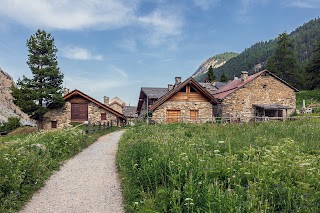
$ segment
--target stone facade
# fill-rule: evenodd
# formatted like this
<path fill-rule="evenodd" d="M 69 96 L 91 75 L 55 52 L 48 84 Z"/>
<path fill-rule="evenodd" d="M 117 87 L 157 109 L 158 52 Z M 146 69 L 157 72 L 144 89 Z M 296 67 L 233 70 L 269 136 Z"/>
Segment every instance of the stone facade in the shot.
<path fill-rule="evenodd" d="M 71 118 L 71 104 L 70 102 L 66 102 L 64 107 L 57 109 L 52 109 L 44 115 L 43 122 L 43 126 L 44 130 L 48 130 L 52 128 L 52 122 L 56 122 L 57 128 L 59 129 L 68 127 L 72 121 Z M 99 122 L 103 123 L 104 122 L 108 122 L 112 121 L 114 126 L 115 125 L 117 124 L 117 117 L 113 114 L 106 110 L 91 102 L 88 105 L 88 122 L 91 123 L 98 124 Z M 106 120 L 101 120 L 101 113 L 106 113 Z"/>
<path fill-rule="evenodd" d="M 283 116 L 285 117 L 291 115 L 295 110 L 296 99 L 296 95 L 294 89 L 293 89 L 274 77 L 269 75 L 265 76 L 261 75 L 244 85 L 243 87 L 228 95 L 224 98 L 217 108 L 218 113 L 217 114 L 218 117 L 240 117 L 245 119 L 243 120 L 248 120 L 254 116 L 255 116 L 255 108 L 252 104 L 278 104 L 288 106 L 293 109 L 284 110 Z"/>
<path fill-rule="evenodd" d="M 184 101 L 167 101 L 161 105 L 156 109 L 153 111 L 152 116 L 152 120 L 153 120 L 157 123 L 162 123 L 166 122 L 167 110 L 180 110 L 181 116 L 180 122 L 195 122 L 200 123 L 209 122 L 213 120 L 214 119 L 213 114 L 213 105 L 209 102 Z M 190 110 L 198 110 L 198 118 L 195 120 L 191 120 L 190 117 Z"/>
<path fill-rule="evenodd" d="M 113 103 L 109 104 L 109 107 L 120 113 L 123 113 L 123 105 L 119 104 L 121 103 L 115 102 L 111 102 Z"/>

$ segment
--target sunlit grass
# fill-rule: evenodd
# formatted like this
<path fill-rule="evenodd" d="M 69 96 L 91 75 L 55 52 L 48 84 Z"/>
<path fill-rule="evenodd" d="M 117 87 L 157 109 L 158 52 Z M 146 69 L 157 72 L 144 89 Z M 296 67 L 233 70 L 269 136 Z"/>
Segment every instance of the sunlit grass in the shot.
<path fill-rule="evenodd" d="M 320 212 L 320 120 L 305 120 L 303 121 L 277 122 L 254 124 L 218 125 L 189 125 L 183 124 L 146 126 L 142 125 L 133 127 L 126 132 L 121 141 L 118 154 L 118 164 L 122 179 L 122 185 L 126 201 L 126 209 L 130 212 L 270 212 L 274 211 L 287 212 Z"/>

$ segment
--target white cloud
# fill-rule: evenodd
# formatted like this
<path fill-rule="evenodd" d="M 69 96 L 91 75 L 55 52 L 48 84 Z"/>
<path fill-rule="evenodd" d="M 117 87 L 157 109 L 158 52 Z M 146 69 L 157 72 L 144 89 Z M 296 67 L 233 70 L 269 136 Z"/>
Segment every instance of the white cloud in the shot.
<path fill-rule="evenodd" d="M 181 17 L 173 11 L 169 12 L 164 8 L 154 10 L 147 15 L 140 16 L 138 9 L 143 0 L 76 0 L 78 1 L 70 0 L 1 0 L 0 16 L 8 18 L 26 27 L 36 29 L 41 28 L 53 30 L 84 30 L 88 29 L 99 30 L 107 30 L 126 27 L 144 27 L 146 30 L 140 33 L 147 33 L 149 38 L 150 43 L 157 44 L 163 42 L 168 38 L 178 35 L 181 30 L 182 24 Z"/>
<path fill-rule="evenodd" d="M 96 55 L 92 54 L 89 50 L 84 48 L 73 46 L 68 46 L 64 48 L 62 48 L 61 53 L 62 51 L 62 56 L 66 58 L 78 60 L 103 60 L 103 56 L 101 55 Z"/>
<path fill-rule="evenodd" d="M 146 16 L 141 17 L 137 18 L 138 22 L 143 26 L 147 28 L 148 28 L 148 34 L 146 38 L 144 39 L 152 46 L 158 46 L 166 41 L 169 37 L 176 36 L 180 35 L 183 23 L 180 17 L 181 16 L 175 15 L 175 14 L 168 11 L 167 12 L 161 11 L 154 11 L 154 12 Z"/>
<path fill-rule="evenodd" d="M 216 6 L 220 1 L 221 0 L 193 0 L 194 4 L 198 7 L 199 7 L 204 10 L 208 10 L 211 9 L 211 8 Z"/>
<path fill-rule="evenodd" d="M 320 8 L 320 0 L 290 0 L 292 1 L 288 1 L 287 0 L 286 5 L 290 7 L 307 8 L 313 9 Z"/>
<path fill-rule="evenodd" d="M 29 27 L 42 27 L 56 29 L 78 30 L 88 28 L 103 28 L 101 29 L 119 27 L 129 24 L 128 21 L 132 20 L 134 7 L 129 4 L 128 5 L 123 2 L 115 0 L 77 0 L 76 2 L 72 0 L 57 0 L 53 1 L 49 0 L 2 0 L 0 10 L 0 14 L 4 15 L 20 23 Z"/>

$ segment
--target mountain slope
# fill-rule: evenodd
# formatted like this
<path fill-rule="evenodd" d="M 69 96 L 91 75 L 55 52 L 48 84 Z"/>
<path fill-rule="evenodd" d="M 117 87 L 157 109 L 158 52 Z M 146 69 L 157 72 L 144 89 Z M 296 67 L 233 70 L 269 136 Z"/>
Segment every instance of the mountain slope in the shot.
<path fill-rule="evenodd" d="M 273 53 L 275 49 L 276 45 L 275 39 L 263 42 L 259 42 L 246 49 L 236 57 L 233 58 L 228 61 L 222 66 L 214 70 L 217 77 L 219 77 L 223 72 L 231 79 L 234 75 L 239 76 L 242 70 L 246 70 L 251 74 L 257 72 L 266 68 L 266 63 Z M 316 42 L 320 40 L 320 17 L 312 20 L 300 27 L 295 30 L 289 34 L 290 39 L 294 42 L 296 49 L 296 53 L 298 57 L 300 63 L 303 68 L 310 58 L 311 53 L 316 44 Z"/>
<path fill-rule="evenodd" d="M 232 58 L 236 57 L 238 54 L 239 53 L 231 52 L 226 52 L 224 53 L 213 56 L 209 58 L 203 62 L 192 76 L 194 78 L 199 81 L 200 81 L 204 80 L 207 76 L 206 72 L 207 73 L 210 66 L 214 67 L 212 68 L 217 68 L 223 65 L 229 60 Z"/>
<path fill-rule="evenodd" d="M 20 108 L 13 103 L 13 98 L 11 94 L 11 87 L 16 85 L 15 84 L 11 76 L 0 68 L 0 124 L 3 122 L 7 121 L 7 118 L 11 116 L 17 116 L 21 118 L 21 123 L 24 124 L 32 124 L 32 122 L 29 118 L 29 116 L 20 110 Z"/>

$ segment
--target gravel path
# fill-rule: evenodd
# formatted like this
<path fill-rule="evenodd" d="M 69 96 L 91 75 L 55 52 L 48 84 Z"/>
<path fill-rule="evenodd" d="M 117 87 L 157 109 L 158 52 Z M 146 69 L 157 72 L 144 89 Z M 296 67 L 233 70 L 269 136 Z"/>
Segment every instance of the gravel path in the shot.
<path fill-rule="evenodd" d="M 90 212 L 99 213 L 119 213 L 124 212 L 122 204 L 122 199 L 115 161 L 115 156 L 117 151 L 119 139 L 125 131 L 119 131 L 100 137 L 96 142 L 68 161 L 61 167 L 61 169 L 51 176 L 44 187 L 34 194 L 30 202 L 24 208 L 21 213 L 31 213 L 35 212 L 40 213 L 60 213 L 74 213 Z"/>

